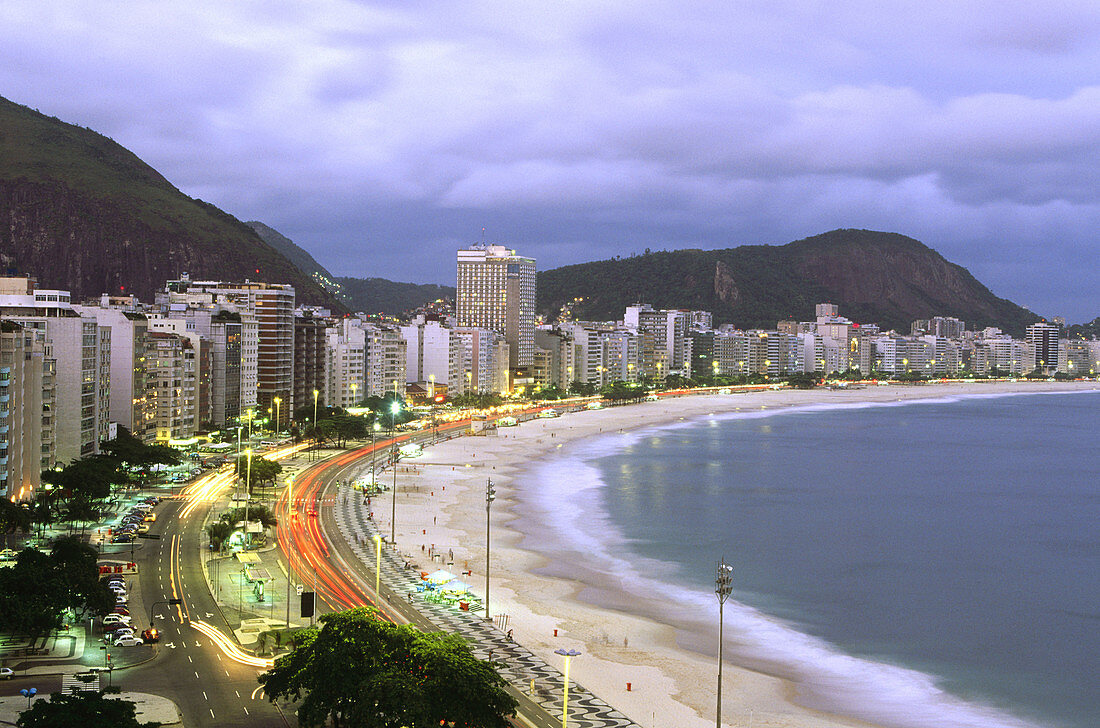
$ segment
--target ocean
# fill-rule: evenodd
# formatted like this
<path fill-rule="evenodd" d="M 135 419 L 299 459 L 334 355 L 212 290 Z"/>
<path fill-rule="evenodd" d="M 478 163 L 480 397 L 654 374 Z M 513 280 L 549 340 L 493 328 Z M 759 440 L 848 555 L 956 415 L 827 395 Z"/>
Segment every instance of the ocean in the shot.
<path fill-rule="evenodd" d="M 1095 727 L 1100 716 L 1100 392 L 1074 392 L 941 398 L 884 404 L 828 405 L 744 411 L 584 440 L 532 465 L 530 474 L 538 483 L 518 506 L 522 530 L 553 563 L 544 571 L 585 583 L 581 599 L 665 621 L 677 628 L 681 646 L 715 655 L 718 609 L 713 587 L 716 562 L 723 557 L 733 566 L 734 592 L 725 609 L 726 660 L 791 679 L 802 704 L 896 728 Z"/>

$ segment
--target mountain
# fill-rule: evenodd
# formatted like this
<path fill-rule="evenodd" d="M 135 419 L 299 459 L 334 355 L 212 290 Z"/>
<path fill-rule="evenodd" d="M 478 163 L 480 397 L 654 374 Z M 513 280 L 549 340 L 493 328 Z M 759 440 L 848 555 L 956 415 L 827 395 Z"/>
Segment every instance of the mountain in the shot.
<path fill-rule="evenodd" d="M 399 283 L 380 278 L 369 278 L 365 279 L 341 277 L 336 279 L 347 306 L 353 311 L 369 313 L 381 313 L 395 315 L 414 310 L 431 302 L 445 298 L 454 299 L 456 291 L 454 287 L 430 284 Z"/>
<path fill-rule="evenodd" d="M 969 330 L 995 326 L 1016 334 L 1040 317 L 1009 301 L 995 296 L 964 268 L 950 262 L 917 240 L 896 233 L 843 229 L 778 246 L 755 245 L 719 250 L 680 250 L 574 265 L 546 271 L 538 275 L 538 310 L 551 318 L 576 297 L 584 300 L 573 305 L 573 318 L 585 320 L 620 320 L 626 306 L 639 302 L 651 303 L 655 308 L 707 310 L 713 312 L 715 325 L 728 322 L 742 328 L 774 328 L 779 320 L 812 321 L 815 303 L 838 303 L 842 315 L 860 323 L 878 323 L 882 328 L 908 332 L 912 320 L 951 315 L 964 320 Z"/>
<path fill-rule="evenodd" d="M 93 131 L 58 120 L 0 97 L 0 271 L 35 276 L 43 288 L 69 289 L 76 301 L 106 293 L 131 293 L 148 302 L 166 281 L 188 271 L 193 279 L 255 280 L 293 284 L 300 302 L 343 308 L 337 301 L 245 224 L 210 204 L 184 195 L 159 173 L 121 145 Z"/>
<path fill-rule="evenodd" d="M 315 260 L 310 253 L 276 230 L 259 221 L 247 221 L 245 224 L 252 228 L 259 236 L 265 242 L 286 258 L 300 270 L 331 292 L 337 292 L 338 287 L 335 277 Z"/>

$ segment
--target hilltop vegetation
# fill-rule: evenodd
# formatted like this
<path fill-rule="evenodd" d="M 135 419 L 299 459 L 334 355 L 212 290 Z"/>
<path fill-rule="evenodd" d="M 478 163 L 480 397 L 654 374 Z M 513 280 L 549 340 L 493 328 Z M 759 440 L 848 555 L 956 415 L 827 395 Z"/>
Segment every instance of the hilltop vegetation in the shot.
<path fill-rule="evenodd" d="M 300 301 L 340 307 L 335 300 L 245 224 L 208 203 L 184 195 L 154 169 L 116 142 L 91 130 L 70 124 L 0 98 L 0 249 L 0 263 L 6 271 L 36 276 L 42 287 L 70 289 L 76 301 L 103 293 L 132 293 L 147 301 L 164 282 L 188 271 L 193 278 L 252 279 L 294 284 Z"/>
<path fill-rule="evenodd" d="M 971 329 L 994 325 L 1014 333 L 1040 318 L 1007 300 L 996 297 L 962 267 L 949 262 L 924 244 L 900 234 L 861 230 L 838 230 L 780 246 L 747 246 L 713 251 L 687 250 L 655 253 L 564 267 L 538 274 L 538 310 L 553 320 L 562 307 L 577 298 L 584 299 L 573 306 L 573 318 L 601 320 L 620 319 L 626 306 L 644 301 L 658 308 L 707 310 L 713 312 L 715 325 L 731 323 L 742 328 L 774 328 L 778 320 L 812 320 L 816 303 L 827 302 L 838 304 L 843 315 L 853 320 L 908 332 L 911 321 L 934 316 L 956 316 Z"/>

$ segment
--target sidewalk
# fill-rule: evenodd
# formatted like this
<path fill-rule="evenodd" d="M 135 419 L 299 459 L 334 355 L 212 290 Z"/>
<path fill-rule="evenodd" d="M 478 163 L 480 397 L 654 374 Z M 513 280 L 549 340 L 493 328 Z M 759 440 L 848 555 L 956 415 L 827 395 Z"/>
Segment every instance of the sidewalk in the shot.
<path fill-rule="evenodd" d="M 288 624 L 293 630 L 309 623 L 301 619 L 298 587 L 309 590 L 311 585 L 301 583 L 295 574 L 288 577 L 287 565 L 277 546 L 274 534 L 269 531 L 265 534 L 268 542 L 260 548 L 233 554 L 216 554 L 204 547 L 201 557 L 206 581 L 225 621 L 229 626 L 241 647 L 261 655 L 270 655 L 276 645 L 261 637 L 264 632 L 285 629 Z M 317 460 L 304 456 L 280 462 L 284 467 L 278 478 L 283 482 L 315 464 Z M 230 491 L 216 503 L 209 512 L 207 524 L 231 508 L 234 492 Z M 275 490 L 272 498 L 252 502 L 272 506 L 284 489 Z M 345 452 L 341 450 L 320 453 L 322 458 Z"/>

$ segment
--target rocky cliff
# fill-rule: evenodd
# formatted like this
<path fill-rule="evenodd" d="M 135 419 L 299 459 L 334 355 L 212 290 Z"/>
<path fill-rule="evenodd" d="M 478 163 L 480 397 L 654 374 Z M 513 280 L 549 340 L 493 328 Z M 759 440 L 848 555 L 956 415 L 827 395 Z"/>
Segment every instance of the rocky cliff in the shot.
<path fill-rule="evenodd" d="M 188 271 L 193 278 L 237 280 L 249 279 L 293 284 L 301 302 L 341 307 L 332 297 L 246 225 L 208 203 L 184 195 L 147 164 L 115 142 L 88 129 L 77 127 L 0 98 L 0 272 L 34 275 L 42 288 L 71 289 L 75 301 L 108 292 L 129 292 L 148 302 L 165 281 Z"/>

